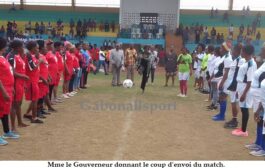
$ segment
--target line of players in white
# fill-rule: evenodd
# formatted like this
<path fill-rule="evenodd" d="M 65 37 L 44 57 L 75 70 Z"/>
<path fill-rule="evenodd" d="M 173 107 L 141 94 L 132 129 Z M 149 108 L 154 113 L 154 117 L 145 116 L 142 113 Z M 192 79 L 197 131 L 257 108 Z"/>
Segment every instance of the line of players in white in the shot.
<path fill-rule="evenodd" d="M 227 105 L 227 98 L 229 95 L 232 108 L 232 119 L 224 124 L 224 128 L 233 128 L 232 135 L 237 136 L 244 137 L 248 136 L 247 126 L 249 118 L 249 109 L 253 109 L 254 115 L 254 119 L 257 123 L 257 134 L 255 142 L 244 146 L 249 149 L 251 155 L 258 156 L 265 156 L 265 117 L 264 113 L 265 105 L 265 62 L 262 63 L 265 58 L 265 42 L 262 49 L 261 55 L 257 57 L 254 56 L 255 47 L 249 44 L 244 45 L 240 44 L 233 45 L 230 41 L 225 42 L 219 47 L 207 46 L 205 53 L 204 50 L 203 45 L 199 44 L 197 48 L 197 52 L 194 52 L 195 64 L 195 87 L 197 83 L 200 89 L 204 92 L 205 90 L 209 90 L 209 100 L 211 100 L 211 104 L 206 107 L 210 110 L 219 110 L 218 114 L 212 117 L 212 120 L 217 121 L 224 121 Z M 241 109 L 242 115 L 241 125 L 238 129 L 238 107 Z"/>

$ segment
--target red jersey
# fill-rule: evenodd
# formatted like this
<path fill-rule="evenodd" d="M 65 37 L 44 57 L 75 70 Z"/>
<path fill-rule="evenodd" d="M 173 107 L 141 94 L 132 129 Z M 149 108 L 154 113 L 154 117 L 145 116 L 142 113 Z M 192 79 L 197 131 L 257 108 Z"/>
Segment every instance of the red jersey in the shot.
<path fill-rule="evenodd" d="M 66 51 L 65 62 L 66 60 L 66 65 L 70 74 L 72 74 L 73 70 L 73 54 L 72 54 L 68 51 Z"/>
<path fill-rule="evenodd" d="M 58 60 L 56 56 L 57 55 L 54 55 L 50 50 L 46 55 L 46 59 L 49 65 L 48 68 L 49 74 L 52 80 L 52 84 L 53 83 L 55 82 L 57 78 L 58 68 Z"/>
<path fill-rule="evenodd" d="M 15 72 L 22 74 L 25 74 L 26 73 L 26 69 L 24 60 L 22 59 L 20 55 L 16 55 L 15 58 Z"/>
<path fill-rule="evenodd" d="M 13 65 L 13 68 L 16 73 L 23 74 L 25 75 L 26 70 L 25 67 L 25 63 L 23 59 L 22 59 L 20 55 L 10 55 L 10 53 L 7 57 L 7 59 L 9 62 L 12 67 Z M 22 78 L 21 80 L 23 80 Z"/>
<path fill-rule="evenodd" d="M 2 94 L 0 94 L 0 118 L 4 116 L 4 115 L 8 115 L 10 112 L 13 97 L 14 83 L 14 78 L 11 65 L 9 63 L 3 56 L 0 56 L 0 81 L 2 82 L 3 86 L 7 93 L 10 98 L 8 101 L 4 100 L 4 98 Z"/>
<path fill-rule="evenodd" d="M 94 61 L 98 61 L 99 59 L 99 50 L 97 47 L 96 49 L 94 48 L 92 49 L 91 49 L 90 53 L 92 54 L 92 58 Z"/>
<path fill-rule="evenodd" d="M 80 67 L 79 64 L 79 60 L 76 55 L 72 55 L 73 57 L 73 68 L 76 69 Z"/>
<path fill-rule="evenodd" d="M 7 90 L 14 87 L 14 80 L 13 71 L 11 66 L 7 60 L 2 56 L 0 56 L 0 80 L 2 83 L 5 89 L 7 89 Z"/>
<path fill-rule="evenodd" d="M 56 55 L 58 62 L 58 70 L 59 72 L 63 72 L 64 68 L 63 58 L 61 54 L 60 55 L 60 51 L 59 53 L 57 50 Z"/>
<path fill-rule="evenodd" d="M 83 61 L 83 57 L 80 51 L 76 49 L 75 51 L 75 55 L 78 59 L 79 65 L 81 67 Z"/>
<path fill-rule="evenodd" d="M 45 56 L 44 55 L 40 55 L 40 57 L 43 61 L 44 59 L 44 62 L 40 64 L 40 77 L 44 78 L 46 81 L 48 79 L 48 75 L 49 73 L 48 69 L 49 67 L 48 62 Z"/>
<path fill-rule="evenodd" d="M 30 55 L 25 57 L 26 71 L 26 75 L 30 78 L 30 82 L 34 83 L 38 83 L 39 79 L 39 67 L 37 67 L 38 61 L 38 59 L 34 56 L 36 55 Z"/>

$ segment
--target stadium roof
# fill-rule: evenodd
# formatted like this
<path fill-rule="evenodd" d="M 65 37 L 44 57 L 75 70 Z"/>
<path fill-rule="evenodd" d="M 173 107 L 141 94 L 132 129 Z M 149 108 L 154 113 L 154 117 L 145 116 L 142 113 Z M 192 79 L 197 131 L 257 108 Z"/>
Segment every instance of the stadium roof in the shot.
<path fill-rule="evenodd" d="M 220 10 L 227 10 L 229 5 L 229 0 L 181 0 L 180 3 L 180 8 L 183 9 L 195 9 L 197 10 L 202 9 L 210 10 L 213 6 L 215 10 L 217 8 Z M 254 10 L 259 11 L 265 11 L 265 5 L 264 0 L 233 0 L 233 10 L 242 10 L 245 5 L 245 7 L 249 6 L 252 11 Z M 120 4 L 120 0 L 75 0 L 76 4 L 76 6 L 81 6 L 100 7 L 114 7 L 119 8 Z M 24 4 L 27 5 L 42 5 L 61 6 L 71 6 L 72 4 L 72 0 L 24 0 Z M 19 4 L 21 0 L 0 0 L 0 4 L 11 4 L 14 2 L 15 4 Z"/>

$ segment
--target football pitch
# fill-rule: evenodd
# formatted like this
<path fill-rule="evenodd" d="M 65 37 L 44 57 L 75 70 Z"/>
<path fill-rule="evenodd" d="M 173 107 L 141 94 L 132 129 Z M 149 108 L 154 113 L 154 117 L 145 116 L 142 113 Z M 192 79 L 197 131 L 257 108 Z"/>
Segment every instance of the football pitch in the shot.
<path fill-rule="evenodd" d="M 90 86 L 87 90 L 82 90 L 74 97 L 54 106 L 59 112 L 53 113 L 44 120 L 44 124 L 40 125 L 31 124 L 28 128 L 19 128 L 18 130 L 21 136 L 20 140 L 9 140 L 9 145 L 0 148 L 0 156 L 1 160 L 248 160 L 259 159 L 249 155 L 249 151 L 243 146 L 254 141 L 256 126 L 251 113 L 248 127 L 249 133 L 249 137 L 235 137 L 231 135 L 231 131 L 223 128 L 223 122 L 215 122 L 210 119 L 218 111 L 207 111 L 206 107 L 209 103 L 204 101 L 208 97 L 193 89 L 193 76 L 189 83 L 188 97 L 184 98 L 176 97 L 179 92 L 178 87 L 178 80 L 174 81 L 176 86 L 172 87 L 169 81 L 169 87 L 164 87 L 164 72 L 161 68 L 156 76 L 154 85 L 147 85 L 145 93 L 141 95 L 140 84 L 140 76 L 136 75 L 136 84 L 132 89 L 128 89 L 121 87 L 111 87 L 111 74 L 108 76 L 101 74 L 94 75 L 89 73 L 88 82 Z M 228 106 L 227 114 L 227 119 L 231 119 L 231 113 L 230 106 Z M 27 107 L 27 102 L 23 102 L 23 114 Z M 125 80 L 125 72 L 122 72 L 122 79 Z M 241 120 L 241 114 L 239 114 L 239 120 Z M 26 119 L 25 123 L 30 123 Z"/>

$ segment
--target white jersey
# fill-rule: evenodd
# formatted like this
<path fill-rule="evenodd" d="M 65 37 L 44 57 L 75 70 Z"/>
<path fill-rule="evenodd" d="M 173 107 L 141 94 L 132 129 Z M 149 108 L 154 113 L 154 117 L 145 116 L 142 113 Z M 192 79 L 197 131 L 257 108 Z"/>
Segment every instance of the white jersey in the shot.
<path fill-rule="evenodd" d="M 236 68 L 241 66 L 246 62 L 245 59 L 240 56 L 235 59 L 233 60 L 232 61 L 230 65 L 229 70 L 228 77 L 226 81 L 227 84 L 226 84 L 228 88 L 230 86 L 233 80 L 235 74 Z"/>
<path fill-rule="evenodd" d="M 197 65 L 197 69 L 200 70 L 201 68 L 201 64 L 202 60 L 205 55 L 205 53 L 200 53 L 202 54 L 198 54 L 197 57 L 198 58 Z"/>
<path fill-rule="evenodd" d="M 251 87 L 255 88 L 259 88 L 260 86 L 260 84 L 259 79 L 261 74 L 265 72 L 265 63 L 264 63 L 260 66 L 262 67 L 260 67 L 254 72 L 254 76 L 251 84 Z"/>
<path fill-rule="evenodd" d="M 240 66 L 237 77 L 237 83 L 238 81 L 237 87 L 238 97 L 240 98 L 243 94 L 247 84 L 247 82 L 251 82 L 253 80 L 254 74 L 254 73 L 257 69 L 257 65 L 253 58 L 251 59 Z M 246 97 L 245 100 L 241 102 L 240 100 L 239 105 L 239 107 L 244 108 L 253 108 L 254 103 L 253 94 L 251 90 L 251 89 L 246 93 Z"/>
<path fill-rule="evenodd" d="M 261 86 L 262 94 L 265 95 L 265 79 L 261 82 Z M 262 97 L 262 105 L 264 109 L 265 107 L 265 98 L 263 95 Z M 263 135 L 265 135 L 265 125 L 263 125 Z M 263 119 L 265 122 L 265 116 L 263 113 Z"/>
<path fill-rule="evenodd" d="M 214 63 L 216 62 L 214 62 L 216 58 L 217 57 L 213 54 L 211 54 L 210 56 L 209 54 L 207 65 L 207 72 L 208 70 L 209 74 L 212 74 L 214 69 Z"/>
<path fill-rule="evenodd" d="M 257 65 L 254 59 L 252 57 L 252 59 L 246 62 L 240 66 L 237 77 L 237 82 L 240 83 L 244 83 L 251 82 L 253 80 L 254 74 L 254 73 L 257 69 Z"/>
<path fill-rule="evenodd" d="M 99 51 L 99 60 L 101 61 L 105 61 L 105 59 L 106 57 L 104 52 L 103 51 Z"/>
<path fill-rule="evenodd" d="M 223 74 L 223 68 L 221 67 L 221 63 L 222 65 L 224 61 L 224 57 L 217 57 L 215 61 L 213 74 L 215 77 L 213 78 L 222 78 Z"/>

